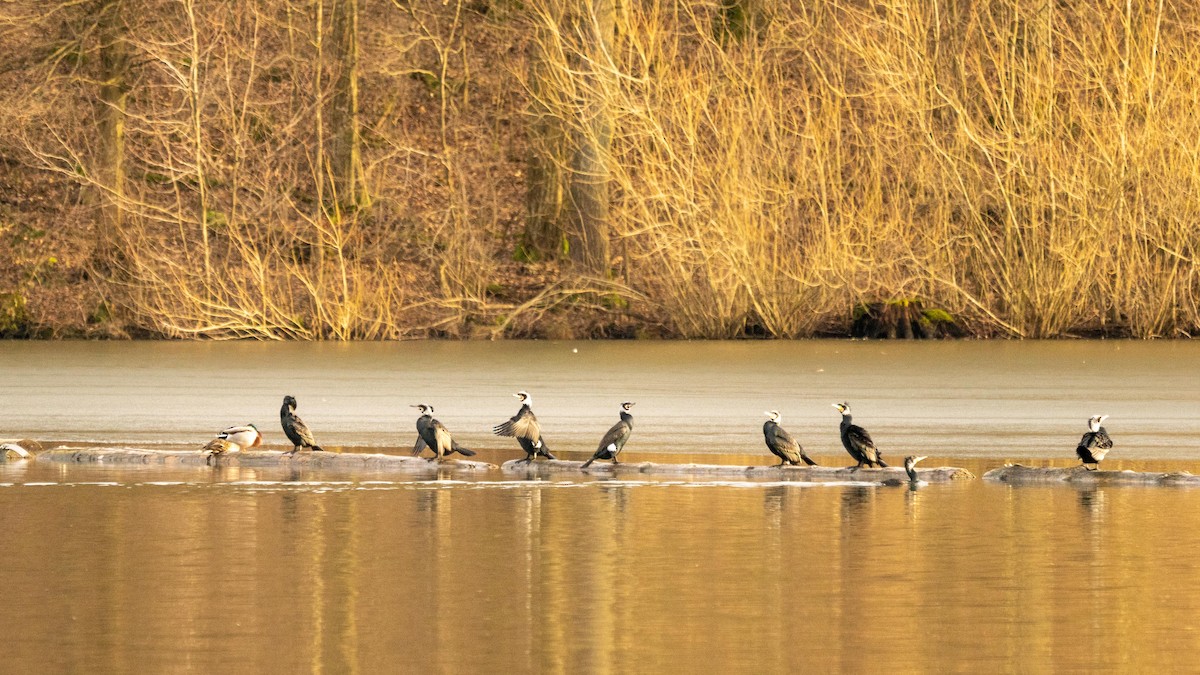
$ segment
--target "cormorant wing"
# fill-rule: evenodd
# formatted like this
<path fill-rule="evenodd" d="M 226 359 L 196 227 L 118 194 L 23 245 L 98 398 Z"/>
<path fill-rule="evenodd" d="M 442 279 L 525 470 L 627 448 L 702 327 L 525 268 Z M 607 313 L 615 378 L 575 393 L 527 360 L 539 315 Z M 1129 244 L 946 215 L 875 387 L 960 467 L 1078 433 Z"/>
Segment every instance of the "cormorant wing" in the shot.
<path fill-rule="evenodd" d="M 431 425 L 434 432 L 435 441 L 438 447 L 433 448 L 438 455 L 449 454 L 452 450 L 453 441 L 450 432 L 439 422 L 435 420 Z"/>
<path fill-rule="evenodd" d="M 872 458 L 877 451 L 875 445 L 868 432 L 863 428 L 856 425 L 851 425 L 847 431 L 847 437 L 852 446 L 861 453 Z"/>
<path fill-rule="evenodd" d="M 606 433 L 601 440 L 598 447 L 597 452 L 606 448 L 610 445 L 615 443 L 630 431 L 629 425 L 622 419 L 612 426 Z"/>
<path fill-rule="evenodd" d="M 419 456 L 424 449 L 428 447 L 423 437 L 419 435 L 415 444 L 412 451 L 412 456 Z"/>
<path fill-rule="evenodd" d="M 523 409 L 507 421 L 498 426 L 494 427 L 494 433 L 499 436 L 523 438 L 536 441 L 540 436 L 540 427 L 532 411 L 527 408 Z"/>
<path fill-rule="evenodd" d="M 1113 448 L 1113 443 L 1111 439 L 1102 427 L 1099 431 L 1094 434 L 1092 441 L 1093 445 L 1089 447 L 1094 447 L 1107 450 Z"/>
<path fill-rule="evenodd" d="M 292 414 L 291 418 L 292 422 L 292 428 L 305 446 L 315 446 L 316 444 L 313 435 L 306 425 L 299 416 Z"/>

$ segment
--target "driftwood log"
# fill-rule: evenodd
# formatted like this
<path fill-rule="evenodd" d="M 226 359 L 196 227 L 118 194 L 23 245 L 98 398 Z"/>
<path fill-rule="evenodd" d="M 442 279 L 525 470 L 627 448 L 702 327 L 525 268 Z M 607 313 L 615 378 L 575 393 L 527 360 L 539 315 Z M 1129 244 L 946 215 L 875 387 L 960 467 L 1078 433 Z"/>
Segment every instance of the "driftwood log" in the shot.
<path fill-rule="evenodd" d="M 562 477 L 571 474 L 624 477 L 652 475 L 677 475 L 765 480 L 882 482 L 898 480 L 908 484 L 908 478 L 903 469 L 898 467 L 882 469 L 854 469 L 841 467 L 713 465 L 640 462 L 624 462 L 614 465 L 608 462 L 595 462 L 584 472 L 581 461 L 549 460 L 536 460 L 531 463 L 519 459 L 504 462 L 501 468 L 504 472 L 534 478 Z M 975 478 L 967 469 L 954 467 L 918 468 L 918 479 L 930 483 L 938 483 Z"/>
<path fill-rule="evenodd" d="M 37 461 L 51 461 L 67 463 L 89 463 L 119 465 L 153 464 L 164 465 L 267 467 L 322 469 L 341 471 L 390 471 L 412 473 L 430 473 L 447 470 L 480 472 L 496 469 L 495 465 L 484 462 L 460 460 L 445 460 L 439 463 L 416 457 L 373 453 L 349 453 L 301 451 L 291 455 L 278 451 L 245 451 L 229 454 L 223 454 L 210 458 L 200 451 L 169 451 L 128 448 L 62 447 L 36 454 Z"/>
<path fill-rule="evenodd" d="M 1066 483 L 1078 485 L 1195 485 L 1200 486 L 1200 477 L 1186 472 L 1137 472 L 1129 470 L 1117 471 L 1088 471 L 1081 466 L 1069 467 L 1029 467 L 1018 464 L 1012 464 L 986 472 L 983 476 L 983 480 L 1002 482 L 1013 484 L 1043 484 Z"/>

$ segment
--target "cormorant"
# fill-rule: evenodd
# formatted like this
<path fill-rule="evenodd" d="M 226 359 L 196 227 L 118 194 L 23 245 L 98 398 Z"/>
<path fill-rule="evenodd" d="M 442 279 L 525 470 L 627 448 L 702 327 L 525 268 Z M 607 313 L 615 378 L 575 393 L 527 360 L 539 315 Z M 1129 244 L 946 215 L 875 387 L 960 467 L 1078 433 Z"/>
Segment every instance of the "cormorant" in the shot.
<path fill-rule="evenodd" d="M 531 408 L 531 397 L 527 392 L 521 391 L 513 395 L 523 404 L 518 413 L 505 422 L 494 427 L 494 433 L 499 436 L 510 437 L 515 437 L 522 448 L 527 454 L 526 461 L 531 463 L 538 454 L 550 460 L 556 459 L 546 447 L 541 436 L 540 426 Z"/>
<path fill-rule="evenodd" d="M 1088 420 L 1089 431 L 1083 435 L 1077 447 L 1076 452 L 1086 469 L 1090 471 L 1098 470 L 1099 464 L 1113 446 L 1113 442 L 1101 424 L 1109 415 L 1095 415 Z M 1092 468 L 1088 468 L 1089 464 L 1096 465 Z"/>
<path fill-rule="evenodd" d="M 416 422 L 418 437 L 413 450 L 413 456 L 420 456 L 421 452 L 427 447 L 435 451 L 435 456 L 430 461 L 440 460 L 447 455 L 457 452 L 465 456 L 474 456 L 477 452 L 461 446 L 453 439 L 448 429 L 437 420 L 432 417 L 434 410 L 432 406 L 421 404 L 412 406 L 417 408 L 421 415 Z"/>
<path fill-rule="evenodd" d="M 601 440 L 598 447 L 593 456 L 582 465 L 581 469 L 585 469 L 598 459 L 610 459 L 614 465 L 619 463 L 617 457 L 632 433 L 632 416 L 630 410 L 634 404 L 633 402 L 623 402 L 620 407 L 619 414 L 620 420 L 610 428 Z"/>
<path fill-rule="evenodd" d="M 294 413 L 297 403 L 295 398 L 289 395 L 284 397 L 280 413 L 282 427 L 285 434 L 294 445 L 293 450 L 285 453 L 291 455 L 302 448 L 308 448 L 314 451 L 323 451 L 323 448 L 316 445 L 313 435 L 301 418 Z"/>
<path fill-rule="evenodd" d="M 925 459 L 925 456 L 910 456 L 912 455 L 904 457 L 904 469 L 908 476 L 910 483 L 914 485 L 921 482 L 919 478 L 915 467 L 917 463 Z"/>
<path fill-rule="evenodd" d="M 852 468 L 860 468 L 865 464 L 869 467 L 876 466 L 884 468 L 888 466 L 882 459 L 881 454 L 866 430 L 852 423 L 852 418 L 849 405 L 845 403 L 833 404 L 833 406 L 838 409 L 842 416 L 840 427 L 841 440 L 845 449 L 858 463 Z"/>
<path fill-rule="evenodd" d="M 779 424 L 781 417 L 779 411 L 764 412 L 770 418 L 763 424 L 763 432 L 766 444 L 770 452 L 781 459 L 780 468 L 786 464 L 797 465 L 802 461 L 809 466 L 818 465 L 805 452 L 802 446 L 785 430 Z"/>

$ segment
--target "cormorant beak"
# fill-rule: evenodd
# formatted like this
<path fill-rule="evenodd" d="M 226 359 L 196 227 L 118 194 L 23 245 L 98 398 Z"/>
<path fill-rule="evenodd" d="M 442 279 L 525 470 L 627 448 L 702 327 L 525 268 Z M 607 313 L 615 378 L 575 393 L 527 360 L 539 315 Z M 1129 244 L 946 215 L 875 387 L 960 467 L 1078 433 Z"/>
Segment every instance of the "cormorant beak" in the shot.
<path fill-rule="evenodd" d="M 1103 423 L 1109 416 L 1110 415 L 1103 415 L 1099 417 L 1099 423 Z"/>
<path fill-rule="evenodd" d="M 919 456 L 914 458 L 913 463 L 914 465 L 919 462 L 924 460 L 928 457 L 926 456 Z"/>

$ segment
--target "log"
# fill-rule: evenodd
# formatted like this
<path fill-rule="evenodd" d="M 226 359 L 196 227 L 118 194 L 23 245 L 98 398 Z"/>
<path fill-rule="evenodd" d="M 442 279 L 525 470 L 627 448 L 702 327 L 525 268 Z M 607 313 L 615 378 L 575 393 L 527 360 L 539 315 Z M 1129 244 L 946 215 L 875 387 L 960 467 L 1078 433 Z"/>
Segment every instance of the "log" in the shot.
<path fill-rule="evenodd" d="M 569 474 L 580 474 L 601 476 L 676 475 L 818 482 L 822 481 L 891 482 L 899 480 L 907 485 L 908 477 L 900 467 L 856 469 L 841 467 L 713 465 L 689 463 L 683 464 L 644 462 L 623 462 L 615 465 L 605 461 L 598 461 L 583 471 L 581 461 L 551 460 L 539 460 L 529 463 L 522 459 L 505 461 L 501 467 L 502 471 L 531 478 L 547 478 Z M 967 469 L 954 467 L 918 468 L 919 479 L 929 483 L 939 483 L 975 478 Z"/>
<path fill-rule="evenodd" d="M 1131 470 L 1115 471 L 1088 471 L 1082 465 L 1073 467 L 1029 467 L 1018 464 L 1008 464 L 1003 467 L 991 470 L 984 474 L 983 480 L 1019 484 L 1042 484 L 1067 483 L 1078 485 L 1200 485 L 1200 477 L 1186 472 L 1136 472 Z"/>
<path fill-rule="evenodd" d="M 483 472 L 496 469 L 495 465 L 485 462 L 451 459 L 439 463 L 416 457 L 375 453 L 301 452 L 290 455 L 280 451 L 265 451 L 257 450 L 218 455 L 210 459 L 205 453 L 196 450 L 170 451 L 129 448 L 62 447 L 42 452 L 36 456 L 37 461 L 52 461 L 66 463 L 87 463 L 129 465 L 134 466 L 138 464 L 203 466 L 210 462 L 212 466 L 247 467 L 293 467 L 310 469 L 346 471 L 390 471 L 410 473 L 435 473 L 440 470 Z"/>

